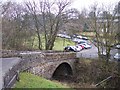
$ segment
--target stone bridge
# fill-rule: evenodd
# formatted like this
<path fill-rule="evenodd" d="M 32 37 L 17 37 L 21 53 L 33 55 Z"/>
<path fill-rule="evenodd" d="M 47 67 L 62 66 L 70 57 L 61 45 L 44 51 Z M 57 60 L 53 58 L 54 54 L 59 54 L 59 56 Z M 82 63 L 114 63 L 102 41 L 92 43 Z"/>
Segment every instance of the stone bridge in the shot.
<path fill-rule="evenodd" d="M 49 79 L 55 76 L 60 75 L 70 75 L 74 74 L 75 70 L 74 68 L 74 64 L 76 60 L 76 54 L 72 52 L 54 52 L 49 51 L 45 52 L 36 52 L 22 53 L 20 54 L 22 59 L 23 66 L 22 69 L 28 69 L 28 70 L 36 75 L 40 75 L 41 76 Z"/>
<path fill-rule="evenodd" d="M 11 87 L 10 82 L 15 82 L 17 76 L 19 72 L 24 71 L 28 71 L 36 75 L 38 75 L 48 79 L 55 78 L 58 76 L 60 76 L 73 75 L 75 72 L 75 67 L 74 63 L 76 62 L 76 53 L 72 52 L 67 52 L 51 51 L 31 51 L 26 52 L 22 52 L 16 55 L 20 58 L 20 61 L 9 70 L 10 71 L 6 73 L 4 77 L 4 83 L 3 87 Z"/>

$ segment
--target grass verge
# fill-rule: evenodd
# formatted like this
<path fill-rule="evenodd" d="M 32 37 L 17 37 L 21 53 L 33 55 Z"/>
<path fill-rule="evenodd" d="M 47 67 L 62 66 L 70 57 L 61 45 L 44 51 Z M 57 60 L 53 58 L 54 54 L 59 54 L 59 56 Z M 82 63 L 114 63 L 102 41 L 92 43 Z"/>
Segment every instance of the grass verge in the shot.
<path fill-rule="evenodd" d="M 14 87 L 15 88 L 70 88 L 68 86 L 62 85 L 62 84 L 58 82 L 54 82 L 41 77 L 37 76 L 36 75 L 24 72 L 25 73 L 20 73 L 20 80 L 18 83 L 17 81 Z"/>

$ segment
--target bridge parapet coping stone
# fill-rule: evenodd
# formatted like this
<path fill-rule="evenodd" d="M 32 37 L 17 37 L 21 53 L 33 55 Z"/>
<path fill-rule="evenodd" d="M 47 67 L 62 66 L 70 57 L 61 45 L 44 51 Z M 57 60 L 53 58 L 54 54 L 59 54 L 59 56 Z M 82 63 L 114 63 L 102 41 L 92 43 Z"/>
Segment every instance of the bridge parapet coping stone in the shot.
<path fill-rule="evenodd" d="M 63 59 L 67 59 L 76 58 L 76 53 L 72 52 L 61 52 L 63 51 L 59 52 L 53 52 L 47 51 L 49 52 L 45 51 L 38 51 L 40 52 L 36 51 L 38 52 L 26 52 L 20 53 L 20 55 L 22 58 L 23 59 L 41 59 L 48 60 L 48 61 L 52 59 L 57 60 L 62 58 Z"/>
<path fill-rule="evenodd" d="M 2 54 L 2 58 L 7 57 L 17 57 L 18 55 L 18 51 L 14 50 L 2 50 L 0 51 Z"/>
<path fill-rule="evenodd" d="M 44 59 L 49 61 L 50 60 L 55 60 L 53 61 L 60 60 L 63 59 L 61 60 L 67 59 L 71 59 L 76 58 L 76 54 L 74 53 L 68 52 L 70 53 L 66 52 L 61 52 L 57 53 L 45 53 L 44 58 Z"/>

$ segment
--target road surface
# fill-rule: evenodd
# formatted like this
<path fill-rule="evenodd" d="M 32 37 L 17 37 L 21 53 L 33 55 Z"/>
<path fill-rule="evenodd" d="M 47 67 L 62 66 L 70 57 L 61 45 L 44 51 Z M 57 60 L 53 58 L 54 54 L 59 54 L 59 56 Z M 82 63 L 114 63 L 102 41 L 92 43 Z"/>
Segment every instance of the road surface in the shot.
<path fill-rule="evenodd" d="M 0 85 L 3 85 L 2 78 L 5 75 L 6 72 L 8 72 L 10 68 L 10 69 L 22 59 L 19 58 L 18 57 L 11 57 L 11 58 L 0 58 L 0 64 L 1 64 L 1 68 L 0 68 L 1 69 L 0 71 L 2 71 L 0 72 L 1 74 L 0 74 Z M 1 89 L 1 86 L 0 86 L 0 89 Z M 2 72 L 2 73 L 1 72 Z"/>
<path fill-rule="evenodd" d="M 76 55 L 79 59 L 79 57 L 90 58 L 94 58 L 92 59 L 98 58 L 98 51 L 97 47 L 93 44 L 92 45 L 91 43 L 92 47 L 91 49 L 86 49 L 79 52 L 78 51 Z M 120 51 L 117 50 L 119 49 L 112 48 L 110 54 L 111 54 L 111 58 L 110 56 L 111 60 L 114 60 L 114 58 L 113 58 L 116 53 L 120 52 Z"/>
<path fill-rule="evenodd" d="M 89 58 L 93 58 L 93 59 L 98 57 L 97 51 L 98 52 L 97 48 L 94 44 L 90 44 L 92 45 L 92 48 L 88 49 L 85 49 L 79 52 L 78 51 L 76 55 L 79 59 L 79 57 Z"/>

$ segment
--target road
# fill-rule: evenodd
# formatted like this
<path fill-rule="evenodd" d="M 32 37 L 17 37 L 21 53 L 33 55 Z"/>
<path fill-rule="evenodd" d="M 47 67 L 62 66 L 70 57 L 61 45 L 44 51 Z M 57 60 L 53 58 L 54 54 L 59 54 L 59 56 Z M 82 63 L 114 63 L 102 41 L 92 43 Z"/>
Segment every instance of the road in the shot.
<path fill-rule="evenodd" d="M 2 78 L 5 74 L 5 73 L 9 71 L 9 69 L 10 69 L 21 60 L 20 58 L 16 57 L 13 57 L 9 58 L 0 58 L 1 66 L 0 70 L 1 69 L 0 71 L 2 72 L 0 75 L 0 85 L 2 85 L 3 85 Z M 1 86 L 0 87 L 1 89 Z"/>
<path fill-rule="evenodd" d="M 92 48 L 90 49 L 86 49 L 79 52 L 78 51 L 76 55 L 79 59 L 79 57 L 90 58 L 94 58 L 92 59 L 98 58 L 98 52 L 97 48 L 94 44 L 90 44 L 92 45 Z M 117 50 L 119 49 L 112 48 L 110 53 L 111 55 L 111 60 L 115 60 L 113 58 L 116 53 L 120 52 L 120 51 Z"/>
<path fill-rule="evenodd" d="M 0 90 L 2 89 L 2 84 L 3 86 L 2 81 L 2 61 L 0 57 Z"/>
<path fill-rule="evenodd" d="M 13 57 L 9 58 L 2 58 L 2 75 L 6 74 L 5 73 L 9 71 L 9 69 L 11 69 L 13 65 L 17 64 L 21 59 L 17 57 Z"/>
<path fill-rule="evenodd" d="M 93 58 L 93 59 L 98 57 L 97 51 L 98 52 L 97 48 L 94 44 L 90 44 L 92 45 L 92 48 L 88 49 L 85 49 L 79 52 L 78 51 L 76 55 L 79 59 L 79 57 L 89 58 Z"/>

